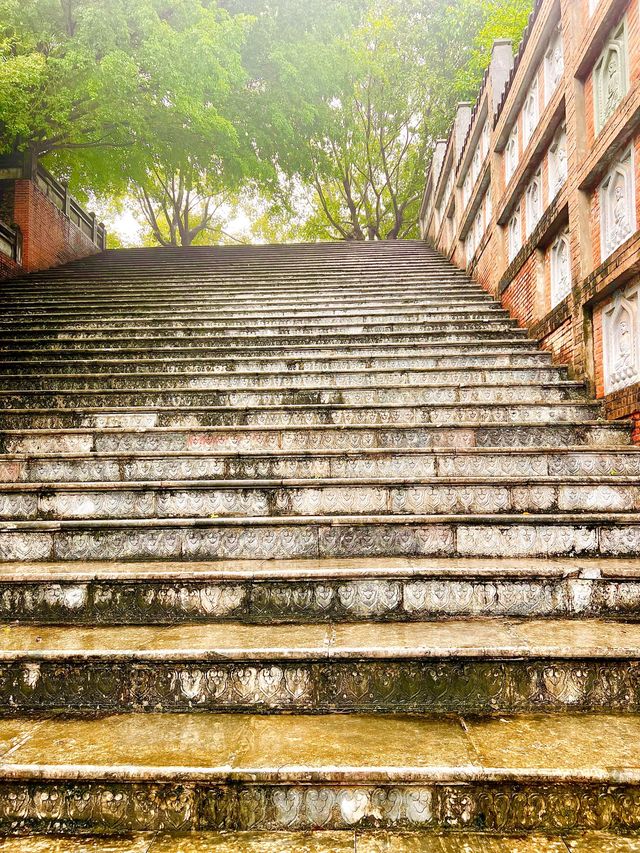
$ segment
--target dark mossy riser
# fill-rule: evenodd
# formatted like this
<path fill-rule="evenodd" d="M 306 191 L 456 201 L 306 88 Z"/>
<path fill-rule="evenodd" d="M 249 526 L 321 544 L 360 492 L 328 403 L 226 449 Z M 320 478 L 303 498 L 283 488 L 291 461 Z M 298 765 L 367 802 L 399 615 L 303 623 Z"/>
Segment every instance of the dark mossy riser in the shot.
<path fill-rule="evenodd" d="M 462 659 L 357 659 L 320 661 L 291 659 L 231 660 L 142 661 L 121 659 L 115 652 L 110 658 L 39 660 L 35 651 L 27 661 L 1 661 L 0 666 L 0 703 L 6 716 L 37 712 L 181 713 L 210 712 L 326 714 L 337 713 L 403 713 L 491 715 L 573 711 L 638 713 L 640 709 L 640 660 L 568 660 L 546 657 L 542 660 Z"/>
<path fill-rule="evenodd" d="M 183 579 L 178 572 L 173 580 L 102 580 L 17 581 L 0 583 L 0 620 L 28 624 L 73 625 L 165 625 L 240 621 L 246 624 L 357 622 L 365 619 L 374 622 L 405 622 L 466 617 L 583 619 L 589 617 L 631 620 L 640 620 L 640 581 L 636 578 L 546 578 L 533 575 L 525 580 L 502 577 L 427 578 L 414 575 L 408 578 L 375 578 L 362 569 L 357 579 L 323 577 L 313 580 L 268 581 L 247 579 L 232 581 Z"/>
<path fill-rule="evenodd" d="M 370 782 L 322 784 L 197 783 L 186 780 L 178 783 L 58 780 L 17 781 L 0 784 L 0 834 L 36 832 L 60 833 L 123 833 L 135 830 L 186 832 L 194 830 L 267 830 L 278 831 L 389 828 L 417 832 L 429 830 L 487 835 L 498 833 L 518 835 L 542 832 L 565 834 L 594 830 L 627 835 L 640 834 L 640 784 L 518 781 L 506 782 L 470 782 L 443 784 Z"/>

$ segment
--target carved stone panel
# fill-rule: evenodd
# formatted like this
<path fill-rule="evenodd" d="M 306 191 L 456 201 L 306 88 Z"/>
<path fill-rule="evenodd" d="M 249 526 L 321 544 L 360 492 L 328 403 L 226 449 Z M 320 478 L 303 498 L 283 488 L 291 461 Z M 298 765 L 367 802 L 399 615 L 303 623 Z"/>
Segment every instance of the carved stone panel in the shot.
<path fill-rule="evenodd" d="M 560 26 L 559 25 L 545 55 L 544 67 L 545 83 L 545 104 L 549 102 L 561 80 L 564 72 L 564 59 L 562 35 Z"/>
<path fill-rule="evenodd" d="M 507 184 L 514 173 L 517 167 L 519 160 L 519 150 L 518 127 L 516 122 L 511 131 L 505 149 L 505 181 Z"/>
<path fill-rule="evenodd" d="M 636 281 L 624 290 L 617 293 L 612 303 L 603 311 L 602 320 L 604 373 L 605 377 L 605 392 L 609 393 L 640 381 L 640 337 L 639 304 L 640 282 Z"/>
<path fill-rule="evenodd" d="M 508 249 L 509 261 L 513 261 L 520 249 L 522 245 L 521 223 L 519 211 L 516 211 L 509 221 L 508 228 Z"/>
<path fill-rule="evenodd" d="M 538 124 L 539 116 L 539 95 L 538 78 L 536 76 L 527 94 L 522 111 L 523 139 L 523 146 L 526 146 L 531 138 Z"/>
<path fill-rule="evenodd" d="M 570 293 L 572 285 L 570 243 L 568 230 L 560 234 L 552 245 L 550 250 L 551 282 L 551 307 L 553 308 L 558 304 Z"/>
<path fill-rule="evenodd" d="M 534 230 L 542 215 L 543 204 L 542 201 L 542 182 L 540 169 L 539 168 L 527 187 L 525 196 L 526 216 L 526 230 L 527 236 L 530 236 Z"/>
<path fill-rule="evenodd" d="M 630 147 L 625 153 L 612 167 L 602 183 L 600 189 L 601 229 L 601 243 L 602 261 L 608 257 L 633 234 L 636 228 L 635 191 L 633 152 Z"/>
<path fill-rule="evenodd" d="M 613 113 L 627 92 L 629 87 L 626 20 L 623 20 L 613 31 L 594 67 L 593 75 L 595 128 L 597 134 Z"/>
<path fill-rule="evenodd" d="M 567 142 L 566 125 L 562 124 L 557 131 L 549 150 L 548 160 L 549 174 L 549 200 L 551 201 L 558 193 L 566 181 L 568 173 L 567 152 Z"/>

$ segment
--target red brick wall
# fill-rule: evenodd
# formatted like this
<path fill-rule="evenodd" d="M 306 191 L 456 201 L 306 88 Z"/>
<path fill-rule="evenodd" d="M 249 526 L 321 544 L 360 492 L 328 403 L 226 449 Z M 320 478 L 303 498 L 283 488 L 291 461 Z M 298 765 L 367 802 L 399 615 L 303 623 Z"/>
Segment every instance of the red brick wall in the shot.
<path fill-rule="evenodd" d="M 530 256 L 504 292 L 502 298 L 502 303 L 523 326 L 530 326 L 536 319 L 537 273 L 536 254 Z"/>
<path fill-rule="evenodd" d="M 573 339 L 571 319 L 568 319 L 555 330 L 539 341 L 540 345 L 545 349 L 553 353 L 554 362 L 560 364 L 566 364 L 571 362 L 571 358 L 573 347 Z"/>
<path fill-rule="evenodd" d="M 13 222 L 21 228 L 23 239 L 23 267 L 27 272 L 56 266 L 99 251 L 93 242 L 44 195 L 31 180 L 17 180 L 15 184 L 15 192 Z"/>

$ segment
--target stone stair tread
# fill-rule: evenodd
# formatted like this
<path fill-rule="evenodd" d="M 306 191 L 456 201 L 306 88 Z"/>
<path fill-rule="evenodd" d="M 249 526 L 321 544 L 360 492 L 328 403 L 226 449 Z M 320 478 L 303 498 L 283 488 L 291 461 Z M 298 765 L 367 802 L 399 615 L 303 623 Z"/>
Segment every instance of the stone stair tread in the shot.
<path fill-rule="evenodd" d="M 40 835 L 2 840 L 2 853 L 640 853 L 640 839 L 596 832 L 564 837 L 537 834 L 529 836 L 482 835 L 477 837 L 467 833 L 449 833 L 442 835 L 426 832 L 351 831 L 343 830 L 332 832 L 325 831 L 305 832 L 242 832 L 138 833 L 116 836 L 80 836 L 75 838 Z"/>
<path fill-rule="evenodd" d="M 370 558 L 336 558 L 288 560 L 226 560 L 182 563 L 173 561 L 126 562 L 102 561 L 0 562 L 0 583 L 38 582 L 57 583 L 115 580 L 126 583 L 149 580 L 186 582 L 190 580 L 217 582 L 228 580 L 288 581 L 297 580 L 338 579 L 367 581 L 373 578 L 404 578 L 421 577 L 443 580 L 447 578 L 518 578 L 524 580 L 535 578 L 617 579 L 640 580 L 640 561 L 632 559 L 580 557 L 562 558 L 429 558 L 374 557 Z"/>
<path fill-rule="evenodd" d="M 603 714 L 550 714 L 495 718 L 434 717 L 414 715 L 384 715 L 267 716 L 204 713 L 185 714 L 122 714 L 89 719 L 67 718 L 19 718 L 0 720 L 0 778 L 4 781 L 92 781 L 117 779 L 122 782 L 230 783 L 273 784 L 315 783 L 349 785 L 384 783 L 461 784 L 475 782 L 522 783 L 578 783 L 637 784 L 640 779 L 640 715 Z"/>
<path fill-rule="evenodd" d="M 178 626 L 68 626 L 60 627 L 0 624 L 0 661 L 90 661 L 94 660 L 163 662 L 269 661 L 272 666 L 290 661 L 356 660 L 379 661 L 455 659 L 497 661 L 526 659 L 573 660 L 635 660 L 640 658 L 640 624 L 599 619 L 567 620 L 520 620 L 480 618 L 461 620 L 402 623 L 384 623 L 247 625 L 240 623 L 185 624 Z"/>

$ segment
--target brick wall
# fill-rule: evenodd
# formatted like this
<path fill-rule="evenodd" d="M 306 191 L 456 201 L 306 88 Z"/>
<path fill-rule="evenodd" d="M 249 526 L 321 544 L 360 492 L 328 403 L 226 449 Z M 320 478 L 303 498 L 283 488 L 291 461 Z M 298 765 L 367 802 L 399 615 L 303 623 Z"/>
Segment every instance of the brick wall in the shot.
<path fill-rule="evenodd" d="M 640 276 L 640 3 L 633 0 L 537 0 L 517 55 L 505 53 L 505 42 L 499 42 L 500 72 L 493 56 L 475 105 L 460 108 L 448 139 L 439 141 L 438 156 L 431 164 L 421 214 L 423 236 L 499 298 L 535 339 L 603 399 L 610 418 L 635 418 L 635 434 L 640 442 L 640 304 L 629 309 L 635 316 L 633 353 L 637 356 L 638 375 L 624 387 L 605 393 L 605 361 L 612 346 L 612 333 L 602 334 L 608 305 L 618 304 Z M 492 199 L 491 218 L 479 243 L 469 237 L 481 196 L 488 191 Z M 481 168 L 469 171 L 484 120 L 489 122 L 488 140 Z M 617 182 L 623 184 L 629 209 L 618 207 Z M 460 124 L 466 119 L 463 141 L 460 145 Z M 630 147 L 634 152 L 630 163 L 624 156 Z M 630 173 L 635 173 L 635 188 L 631 193 Z M 533 203 L 538 197 L 535 184 L 539 184 L 540 207 Z"/>
<path fill-rule="evenodd" d="M 37 177 L 28 178 L 10 177 L 0 179 L 0 220 L 12 228 L 18 228 L 22 238 L 22 250 L 20 264 L 0 251 L 0 279 L 28 272 L 54 267 L 100 251 L 104 243 L 104 228 L 93 225 L 93 219 L 85 213 L 74 200 L 67 196 L 66 190 L 40 167 Z"/>

